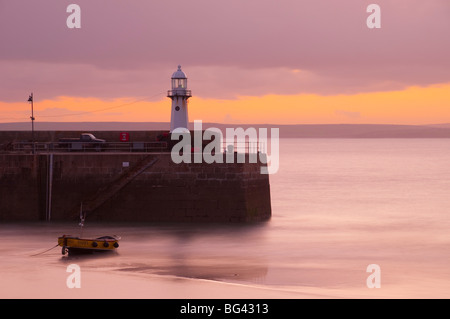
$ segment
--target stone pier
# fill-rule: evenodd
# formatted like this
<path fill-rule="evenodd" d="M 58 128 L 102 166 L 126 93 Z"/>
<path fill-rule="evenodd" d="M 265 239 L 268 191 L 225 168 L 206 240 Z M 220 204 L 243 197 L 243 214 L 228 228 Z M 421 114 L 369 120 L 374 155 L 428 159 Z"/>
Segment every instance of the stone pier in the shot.
<path fill-rule="evenodd" d="M 105 221 L 150 222 L 244 222 L 268 220 L 271 216 L 271 207 L 269 175 L 260 174 L 261 163 L 248 163 L 248 157 L 245 163 L 205 163 L 177 164 L 173 163 L 169 153 L 49 153 L 42 152 L 37 154 L 20 154 L 6 153 L 0 154 L 0 221 L 26 221 L 47 220 L 58 221 L 78 219 L 81 203 L 90 201 L 97 195 L 110 189 L 120 182 L 116 188 L 109 192 L 101 205 L 87 215 L 87 220 Z M 138 173 L 131 170 L 150 158 L 156 160 L 154 164 Z"/>

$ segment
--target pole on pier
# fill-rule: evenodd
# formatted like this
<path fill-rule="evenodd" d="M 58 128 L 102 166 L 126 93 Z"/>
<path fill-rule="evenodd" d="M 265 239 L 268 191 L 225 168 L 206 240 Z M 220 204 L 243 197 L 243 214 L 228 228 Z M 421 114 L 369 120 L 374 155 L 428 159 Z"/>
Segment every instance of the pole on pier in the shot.
<path fill-rule="evenodd" d="M 31 95 L 29 97 L 28 102 L 31 102 L 31 117 L 30 117 L 32 125 L 32 154 L 35 154 L 35 146 L 34 129 L 34 119 L 35 121 L 34 114 L 33 97 L 33 93 L 31 93 Z"/>

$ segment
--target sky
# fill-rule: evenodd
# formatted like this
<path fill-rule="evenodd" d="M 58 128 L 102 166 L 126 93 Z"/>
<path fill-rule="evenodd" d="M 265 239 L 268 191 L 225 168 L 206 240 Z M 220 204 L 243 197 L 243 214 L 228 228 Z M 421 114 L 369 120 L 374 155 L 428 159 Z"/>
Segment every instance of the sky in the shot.
<path fill-rule="evenodd" d="M 193 96 L 189 101 L 189 120 L 220 123 L 291 124 L 427 124 L 450 123 L 450 0 L 314 0 L 230 0 L 226 1 L 208 0 L 170 1 L 124 0 L 0 0 L 0 122 L 28 122 L 31 111 L 28 96 L 33 91 L 35 121 L 49 122 L 106 121 L 169 122 L 171 101 L 166 95 L 170 87 L 170 77 L 180 63 L 188 78 L 188 86 Z M 70 14 L 66 9 L 73 2 L 81 8 L 80 28 L 68 28 L 66 21 Z M 380 7 L 381 28 L 369 28 L 366 21 L 372 13 L 366 10 L 371 3 Z"/>

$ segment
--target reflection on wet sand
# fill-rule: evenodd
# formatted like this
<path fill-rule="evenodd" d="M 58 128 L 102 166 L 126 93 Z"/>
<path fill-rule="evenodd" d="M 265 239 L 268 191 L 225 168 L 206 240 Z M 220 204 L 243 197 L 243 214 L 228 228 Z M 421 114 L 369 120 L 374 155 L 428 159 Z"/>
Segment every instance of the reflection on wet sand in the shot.
<path fill-rule="evenodd" d="M 263 282 L 268 270 L 267 263 L 263 256 L 253 256 L 246 245 L 245 237 L 249 237 L 250 246 L 257 246 L 252 238 L 255 225 L 241 226 L 231 229 L 230 227 L 221 225 L 217 226 L 206 225 L 202 226 L 186 225 L 163 225 L 163 227 L 136 227 L 131 230 L 123 227 L 121 247 L 117 251 L 99 252 L 88 254 L 65 256 L 60 259 L 63 263 L 73 262 L 82 263 L 84 267 L 107 268 L 111 271 L 128 272 L 166 276 L 223 281 L 254 282 Z M 241 238 L 238 245 L 233 239 Z"/>
<path fill-rule="evenodd" d="M 266 258 L 257 249 L 264 240 L 264 230 L 266 223 L 247 225 L 191 225 L 187 224 L 133 225 L 128 227 L 109 225 L 122 237 L 120 249 L 112 251 L 94 251 L 88 254 L 75 254 L 63 256 L 58 260 L 65 265 L 72 263 L 80 264 L 83 268 L 96 271 L 143 274 L 182 278 L 199 279 L 232 282 L 264 283 L 268 270 Z M 93 224 L 87 231 L 97 233 L 102 231 L 103 226 Z"/>
<path fill-rule="evenodd" d="M 246 261 L 240 264 L 236 262 L 215 260 L 176 260 L 173 264 L 161 260 L 149 265 L 145 264 L 119 268 L 118 271 L 147 273 L 160 275 L 200 279 L 223 281 L 241 281 L 257 283 L 263 281 L 267 273 L 268 269 L 261 260 Z"/>

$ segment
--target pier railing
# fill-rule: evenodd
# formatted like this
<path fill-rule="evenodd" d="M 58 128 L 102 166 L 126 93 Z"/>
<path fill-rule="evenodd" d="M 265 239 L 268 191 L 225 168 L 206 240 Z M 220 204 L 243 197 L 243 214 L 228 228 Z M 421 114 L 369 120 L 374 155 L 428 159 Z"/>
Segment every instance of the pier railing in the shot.
<path fill-rule="evenodd" d="M 247 154 L 256 153 L 266 153 L 266 144 L 261 142 L 228 142 L 224 141 L 222 144 L 222 150 L 224 153 L 231 152 L 243 153 Z"/>
<path fill-rule="evenodd" d="M 168 90 L 167 95 L 169 97 L 179 96 L 192 97 L 192 95 L 191 90 L 179 89 L 174 89 L 172 90 Z"/>
<path fill-rule="evenodd" d="M 19 142 L 15 143 L 9 143 L 0 148 L 0 151 L 28 153 L 37 152 L 53 153 L 64 152 L 162 152 L 167 151 L 168 147 L 167 142 L 123 142 L 99 144 L 75 142 L 67 142 L 63 143 L 57 142 Z"/>
<path fill-rule="evenodd" d="M 34 152 L 41 153 L 83 152 L 142 152 L 146 153 L 151 152 L 170 152 L 171 148 L 168 142 L 164 141 L 156 142 L 110 142 L 103 144 L 99 144 L 75 142 L 66 142 L 62 143 L 58 142 L 18 142 L 0 145 L 0 152 L 7 152 L 30 153 Z M 242 153 L 246 154 L 261 153 L 267 153 L 266 144 L 261 142 L 234 142 L 222 141 L 220 152 L 227 153 Z M 203 150 L 207 143 L 203 145 L 203 149 L 198 148 L 193 145 L 191 149 L 192 154 Z M 177 143 L 177 141 L 173 141 L 172 145 Z"/>

